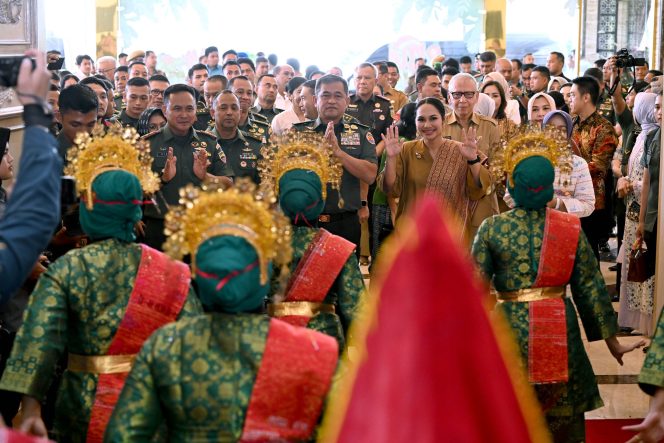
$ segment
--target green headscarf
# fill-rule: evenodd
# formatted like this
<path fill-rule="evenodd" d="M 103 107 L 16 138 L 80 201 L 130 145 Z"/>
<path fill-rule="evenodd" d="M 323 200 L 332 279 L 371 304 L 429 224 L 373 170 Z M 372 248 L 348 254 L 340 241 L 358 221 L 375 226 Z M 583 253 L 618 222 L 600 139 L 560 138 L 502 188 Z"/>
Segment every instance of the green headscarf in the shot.
<path fill-rule="evenodd" d="M 260 284 L 260 268 L 256 251 L 244 238 L 233 236 L 217 236 L 203 242 L 196 252 L 196 274 L 195 279 L 198 289 L 198 294 L 204 309 L 208 311 L 234 313 L 251 312 L 260 308 L 269 291 L 269 278 L 272 268 L 268 266 L 268 282 L 265 286 Z"/>
<path fill-rule="evenodd" d="M 297 222 L 304 218 L 307 220 L 316 220 L 323 210 L 325 203 L 322 197 L 322 184 L 318 176 L 312 171 L 300 169 L 296 169 L 287 172 L 279 179 L 279 199 L 280 205 L 283 211 L 292 221 Z"/>
<path fill-rule="evenodd" d="M 116 170 L 103 173 L 96 178 L 92 184 L 92 189 L 96 196 L 93 210 L 89 211 L 85 204 L 81 201 L 79 217 L 82 229 L 91 239 L 116 238 L 130 243 L 135 240 L 134 226 L 142 217 L 141 207 L 143 196 L 142 188 L 139 180 L 135 175 L 123 170 Z"/>
<path fill-rule="evenodd" d="M 554 168 L 550 161 L 544 157 L 540 156 L 532 156 L 518 163 L 512 175 L 514 183 L 514 187 L 509 187 L 509 191 L 518 207 L 523 207 L 529 209 L 537 209 L 545 207 L 552 198 L 554 194 L 553 185 L 555 174 Z"/>

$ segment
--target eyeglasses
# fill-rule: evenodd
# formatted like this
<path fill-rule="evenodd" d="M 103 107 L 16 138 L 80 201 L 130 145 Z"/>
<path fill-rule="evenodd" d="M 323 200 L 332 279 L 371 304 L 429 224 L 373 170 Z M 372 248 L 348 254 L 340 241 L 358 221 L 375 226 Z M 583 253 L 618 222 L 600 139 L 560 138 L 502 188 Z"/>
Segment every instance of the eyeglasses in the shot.
<path fill-rule="evenodd" d="M 455 99 L 459 99 L 463 96 L 468 100 L 472 99 L 475 95 L 477 91 L 463 91 L 459 92 L 450 92 L 451 96 Z"/>
<path fill-rule="evenodd" d="M 163 96 L 165 91 L 163 90 L 156 89 L 152 89 L 150 92 L 151 95 L 156 97 L 159 96 Z"/>

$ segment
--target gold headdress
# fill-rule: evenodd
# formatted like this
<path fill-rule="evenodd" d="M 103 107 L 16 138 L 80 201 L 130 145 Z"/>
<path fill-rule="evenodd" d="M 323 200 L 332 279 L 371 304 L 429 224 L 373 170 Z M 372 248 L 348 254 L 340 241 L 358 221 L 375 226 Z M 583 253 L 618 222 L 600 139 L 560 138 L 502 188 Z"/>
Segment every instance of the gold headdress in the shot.
<path fill-rule="evenodd" d="M 165 218 L 165 232 L 167 239 L 163 250 L 173 258 L 180 259 L 188 253 L 192 257 L 192 272 L 196 271 L 195 255 L 197 250 L 202 243 L 211 238 L 223 235 L 242 237 L 256 250 L 259 259 L 261 284 L 266 284 L 268 279 L 268 262 L 284 265 L 290 261 L 292 254 L 290 221 L 276 207 L 276 197 L 268 190 L 258 190 L 255 184 L 248 179 L 238 179 L 233 187 L 224 189 L 216 182 L 204 184 L 202 189 L 190 184 L 180 189 L 180 206 L 171 207 Z"/>
<path fill-rule="evenodd" d="M 303 132 L 291 131 L 283 135 L 270 138 L 270 145 L 262 149 L 263 160 L 259 161 L 259 168 L 262 184 L 273 187 L 275 196 L 279 194 L 279 180 L 286 172 L 297 169 L 312 170 L 320 179 L 322 186 L 322 196 L 325 201 L 327 194 L 327 184 L 339 192 L 343 168 L 341 163 L 333 154 L 332 150 L 324 140 L 322 135 L 312 132 Z M 340 207 L 344 204 L 340 195 L 339 202 Z"/>
<path fill-rule="evenodd" d="M 510 185 L 514 187 L 513 176 L 514 169 L 520 162 L 530 157 L 539 156 L 547 158 L 554 167 L 558 167 L 562 176 L 569 176 L 572 169 L 572 157 L 568 142 L 563 132 L 555 128 L 548 127 L 544 129 L 534 126 L 520 127 L 509 139 L 504 139 L 501 146 L 493 154 L 490 169 L 496 180 L 502 181 L 506 174 Z"/>
<path fill-rule="evenodd" d="M 79 133 L 76 138 L 75 145 L 68 150 L 67 155 L 69 163 L 65 169 L 65 174 L 73 176 L 76 181 L 77 190 L 81 194 L 86 193 L 87 200 L 86 205 L 89 210 L 93 210 L 92 184 L 96 177 L 105 172 L 115 170 L 124 170 L 134 175 L 139 179 L 143 191 L 147 193 L 153 193 L 159 190 L 160 181 L 157 175 L 151 170 L 152 159 L 148 142 L 139 140 L 139 136 L 133 128 L 110 127 L 104 134 L 104 128 L 98 125 L 93 131 L 92 135 L 85 133 Z"/>

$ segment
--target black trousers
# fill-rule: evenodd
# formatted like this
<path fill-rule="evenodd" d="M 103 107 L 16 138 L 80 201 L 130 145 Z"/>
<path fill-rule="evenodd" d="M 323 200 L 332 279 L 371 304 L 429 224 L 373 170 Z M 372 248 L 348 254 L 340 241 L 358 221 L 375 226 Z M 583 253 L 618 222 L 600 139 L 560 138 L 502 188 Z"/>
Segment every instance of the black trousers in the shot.
<path fill-rule="evenodd" d="M 610 220 L 612 220 L 613 215 L 605 209 L 595 209 L 595 211 L 590 215 L 581 219 L 582 228 L 595 255 L 599 264 L 600 259 L 599 250 L 599 244 L 601 240 L 606 239 L 606 227 Z"/>
<path fill-rule="evenodd" d="M 331 233 L 339 236 L 355 244 L 356 246 L 355 253 L 359 260 L 360 253 L 361 226 L 356 212 L 347 212 L 339 214 L 330 214 L 330 222 L 323 221 L 326 217 L 325 213 L 319 217 L 318 227 L 325 229 Z"/>

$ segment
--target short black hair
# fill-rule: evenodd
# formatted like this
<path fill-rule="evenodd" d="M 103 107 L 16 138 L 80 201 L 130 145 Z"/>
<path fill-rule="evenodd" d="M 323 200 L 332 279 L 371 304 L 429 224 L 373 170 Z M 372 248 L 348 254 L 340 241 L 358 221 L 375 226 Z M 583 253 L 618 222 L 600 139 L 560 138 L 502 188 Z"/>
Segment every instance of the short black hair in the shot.
<path fill-rule="evenodd" d="M 93 60 L 89 55 L 85 54 L 83 55 L 78 55 L 75 60 L 76 65 L 81 65 L 81 64 L 84 60 L 88 60 L 92 62 L 93 62 Z"/>
<path fill-rule="evenodd" d="M 245 64 L 246 64 L 250 65 L 251 69 L 255 72 L 256 70 L 254 62 L 249 58 L 247 57 L 240 57 L 242 58 L 238 58 L 237 61 L 238 65 Z"/>
<path fill-rule="evenodd" d="M 454 58 L 449 58 L 444 61 L 442 65 L 443 70 L 447 68 L 453 68 L 457 70 L 458 72 L 460 69 L 460 64 L 458 60 Z"/>
<path fill-rule="evenodd" d="M 462 64 L 470 64 L 472 63 L 472 59 L 471 57 L 466 55 L 467 56 L 464 56 L 460 57 L 459 62 Z"/>
<path fill-rule="evenodd" d="M 236 51 L 232 49 L 229 49 L 223 53 L 221 58 L 223 59 L 226 56 L 231 54 L 236 56 L 238 55 Z"/>
<path fill-rule="evenodd" d="M 596 68 L 602 69 L 605 63 L 606 63 L 606 59 L 598 59 L 593 63 Z"/>
<path fill-rule="evenodd" d="M 521 72 L 522 72 L 534 69 L 537 66 L 534 64 L 530 64 L 530 63 L 528 64 L 522 64 L 521 68 Z"/>
<path fill-rule="evenodd" d="M 151 50 L 146 50 L 145 52 L 145 56 L 146 58 L 150 55 L 155 54 L 155 52 Z"/>
<path fill-rule="evenodd" d="M 271 74 L 263 74 L 258 78 L 256 82 L 256 86 L 260 85 L 260 84 L 265 77 L 270 77 L 276 80 L 276 79 L 275 75 Z"/>
<path fill-rule="evenodd" d="M 59 82 L 60 80 L 60 75 L 58 75 L 58 73 L 54 71 L 51 71 L 51 80 L 55 80 Z"/>
<path fill-rule="evenodd" d="M 118 54 L 118 58 L 126 57 L 129 55 L 126 53 L 122 52 Z"/>
<path fill-rule="evenodd" d="M 108 92 L 108 87 L 106 83 L 100 79 L 93 76 L 91 76 L 83 79 L 79 81 L 79 85 L 80 84 L 86 85 L 95 84 L 101 87 L 107 92 Z"/>
<path fill-rule="evenodd" d="M 99 105 L 97 96 L 93 90 L 89 86 L 82 84 L 76 84 L 62 90 L 58 99 L 59 112 L 62 114 L 72 110 L 86 114 L 93 111 L 96 113 Z"/>
<path fill-rule="evenodd" d="M 222 71 L 225 71 L 226 67 L 229 66 L 238 66 L 239 69 L 239 63 L 236 61 L 234 60 L 230 60 L 226 62 L 221 66 Z"/>
<path fill-rule="evenodd" d="M 485 62 L 494 62 L 498 59 L 497 58 L 495 53 L 490 51 L 486 51 L 482 53 L 479 56 L 480 61 Z"/>
<path fill-rule="evenodd" d="M 318 94 L 323 84 L 342 83 L 345 93 L 348 94 L 348 85 L 347 81 L 343 78 L 339 76 L 332 74 L 327 74 L 322 77 L 316 80 L 315 93 Z"/>
<path fill-rule="evenodd" d="M 155 74 L 150 77 L 149 77 L 148 81 L 161 81 L 166 82 L 170 84 L 170 82 L 166 76 L 161 74 Z"/>
<path fill-rule="evenodd" d="M 383 61 L 376 61 L 378 62 L 373 62 L 373 64 L 376 69 L 378 74 L 387 74 L 388 70 L 387 63 Z"/>
<path fill-rule="evenodd" d="M 539 72 L 549 80 L 550 80 L 551 76 L 550 71 L 547 67 L 543 66 L 537 66 L 532 69 L 533 72 Z"/>
<path fill-rule="evenodd" d="M 128 66 L 120 66 L 115 69 L 114 73 L 121 72 L 129 73 L 128 72 Z"/>
<path fill-rule="evenodd" d="M 223 96 L 224 95 L 232 95 L 239 103 L 239 99 L 232 91 L 225 89 L 215 94 L 215 95 L 212 101 L 212 107 L 215 109 L 219 98 Z"/>
<path fill-rule="evenodd" d="M 285 89 L 286 93 L 290 94 L 294 93 L 294 91 L 307 81 L 304 77 L 301 77 L 297 76 L 289 80 L 285 87 Z"/>
<path fill-rule="evenodd" d="M 129 69 L 136 65 L 141 65 L 146 66 L 144 62 L 145 61 L 140 60 L 136 60 L 129 63 L 128 68 Z"/>
<path fill-rule="evenodd" d="M 590 94 L 592 103 L 597 103 L 599 96 L 599 90 L 600 92 L 599 84 L 596 78 L 587 76 L 583 75 L 585 76 L 578 77 L 571 81 L 576 85 L 582 95 L 586 94 Z"/>
<path fill-rule="evenodd" d="M 418 72 L 416 76 L 416 84 L 420 84 L 425 82 L 427 78 L 431 76 L 435 76 L 438 77 L 438 72 L 430 68 L 426 69 L 423 69 Z"/>
<path fill-rule="evenodd" d="M 251 80 L 247 77 L 243 75 L 239 75 L 231 79 L 228 82 L 226 89 L 231 89 L 237 81 L 243 81 L 241 80 L 248 81 L 251 85 Z M 252 87 L 253 89 L 253 85 L 252 83 Z"/>
<path fill-rule="evenodd" d="M 311 79 L 311 77 L 313 74 L 314 73 L 320 71 L 319 67 L 316 65 L 309 65 L 305 70 L 305 76 L 307 79 Z"/>
<path fill-rule="evenodd" d="M 65 84 L 66 84 L 68 80 L 73 79 L 77 80 L 76 81 L 77 84 L 80 80 L 76 75 L 72 74 L 67 74 L 60 78 L 60 87 L 61 89 L 65 89 Z"/>
<path fill-rule="evenodd" d="M 269 63 L 273 65 L 274 66 L 276 66 L 278 61 L 278 56 L 275 54 L 269 54 L 267 58 Z"/>
<path fill-rule="evenodd" d="M 196 92 L 194 88 L 185 84 L 180 83 L 174 84 L 169 86 L 164 92 L 164 104 L 168 104 L 171 95 L 176 93 L 185 92 L 189 93 L 193 98 L 196 102 Z"/>
<path fill-rule="evenodd" d="M 149 81 L 146 79 L 142 77 L 135 77 L 128 80 L 126 85 L 127 89 L 130 86 L 138 87 L 142 87 L 146 86 L 149 87 Z"/>
<path fill-rule="evenodd" d="M 217 47 L 215 46 L 210 46 L 205 49 L 204 54 L 206 57 L 210 54 L 214 52 L 219 52 Z"/>
<path fill-rule="evenodd" d="M 261 63 L 269 63 L 268 59 L 266 57 L 260 56 L 256 58 L 256 64 Z"/>
<path fill-rule="evenodd" d="M 397 73 L 401 72 L 399 70 L 399 69 L 398 65 L 396 63 L 391 61 L 387 61 L 386 64 L 388 68 L 393 67 L 391 68 L 396 68 Z"/>
<path fill-rule="evenodd" d="M 191 79 L 193 76 L 194 71 L 201 70 L 209 71 L 206 65 L 199 63 L 196 64 L 194 64 L 188 71 L 187 78 Z"/>
<path fill-rule="evenodd" d="M 510 62 L 515 63 L 516 63 L 517 67 L 517 69 L 521 70 L 523 63 L 518 59 L 511 59 Z"/>
<path fill-rule="evenodd" d="M 590 77 L 594 78 L 596 81 L 600 83 L 600 84 L 604 82 L 603 72 L 599 68 L 593 67 L 594 68 L 589 68 L 584 72 L 583 76 Z"/>
<path fill-rule="evenodd" d="M 564 55 L 561 52 L 553 51 L 549 54 L 556 56 L 556 57 L 560 62 L 564 64 L 565 60 L 565 59 Z"/>
<path fill-rule="evenodd" d="M 316 81 L 318 80 L 308 80 L 302 84 L 303 88 L 305 87 L 313 90 L 314 92 L 316 87 Z"/>
<path fill-rule="evenodd" d="M 459 70 L 456 69 L 452 67 L 447 67 L 449 68 L 444 69 L 441 74 L 441 77 L 447 75 L 455 75 L 459 73 Z"/>
<path fill-rule="evenodd" d="M 222 84 L 222 89 L 226 89 L 228 84 L 228 78 L 223 75 L 217 74 L 212 76 L 208 77 L 207 82 L 211 82 L 220 81 Z"/>
<path fill-rule="evenodd" d="M 662 71 L 658 70 L 649 70 L 648 73 L 653 75 L 654 76 L 660 76 L 664 75 L 664 73 Z"/>
<path fill-rule="evenodd" d="M 300 61 L 295 58 L 289 58 L 286 60 L 286 64 L 290 65 L 292 67 L 294 71 L 298 71 L 299 73 L 300 67 Z"/>
<path fill-rule="evenodd" d="M 49 92 L 57 91 L 58 93 L 61 90 L 60 87 L 51 83 L 49 86 Z"/>

